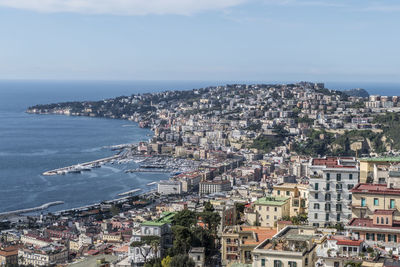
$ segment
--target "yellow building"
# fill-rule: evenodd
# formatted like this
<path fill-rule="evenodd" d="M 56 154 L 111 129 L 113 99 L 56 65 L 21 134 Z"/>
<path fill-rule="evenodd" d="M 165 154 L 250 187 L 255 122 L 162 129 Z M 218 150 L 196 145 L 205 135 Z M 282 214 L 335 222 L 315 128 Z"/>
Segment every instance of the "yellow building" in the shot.
<path fill-rule="evenodd" d="M 283 217 L 290 216 L 290 197 L 280 196 L 269 196 L 260 198 L 245 209 L 245 214 L 247 222 L 252 225 L 265 226 L 270 227 L 274 227 L 277 221 Z"/>
<path fill-rule="evenodd" d="M 308 187 L 307 185 L 288 183 L 278 184 L 273 186 L 272 195 L 278 197 L 283 196 L 291 198 L 289 202 L 290 204 L 290 216 L 296 216 L 300 214 L 307 213 L 307 208 L 306 210 L 307 205 L 308 193 Z"/>
<path fill-rule="evenodd" d="M 400 163 L 400 157 L 384 157 L 380 158 L 368 158 L 360 159 L 360 183 L 387 183 L 384 181 L 387 175 L 387 168 L 392 165 Z"/>
<path fill-rule="evenodd" d="M 371 219 L 374 214 L 375 210 L 394 210 L 394 220 L 400 220 L 400 188 L 388 188 L 386 184 L 359 184 L 351 190 L 352 194 L 352 218 L 367 218 Z"/>

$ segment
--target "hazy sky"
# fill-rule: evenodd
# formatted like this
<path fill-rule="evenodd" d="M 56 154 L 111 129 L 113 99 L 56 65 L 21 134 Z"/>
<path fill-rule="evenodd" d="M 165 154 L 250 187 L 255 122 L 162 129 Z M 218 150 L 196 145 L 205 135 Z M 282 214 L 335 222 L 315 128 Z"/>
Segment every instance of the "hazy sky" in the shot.
<path fill-rule="evenodd" d="M 252 80 L 279 81 L 308 80 L 329 81 L 383 81 L 400 82 L 400 2 L 395 0 L 153 0 L 0 0 L 0 79 L 109 79 L 150 80 Z"/>

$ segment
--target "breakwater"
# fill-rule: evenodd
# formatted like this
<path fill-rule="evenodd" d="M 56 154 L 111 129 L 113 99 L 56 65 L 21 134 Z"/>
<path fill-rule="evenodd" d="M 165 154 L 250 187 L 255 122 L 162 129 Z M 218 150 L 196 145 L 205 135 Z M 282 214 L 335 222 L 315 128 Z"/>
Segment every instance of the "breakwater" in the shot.
<path fill-rule="evenodd" d="M 6 217 L 14 215 L 18 215 L 20 214 L 32 212 L 42 210 L 44 210 L 52 206 L 54 206 L 64 204 L 64 202 L 62 201 L 57 201 L 53 202 L 50 202 L 37 207 L 24 209 L 17 210 L 13 211 L 5 212 L 0 213 L 0 218 L 2 217 Z"/>
<path fill-rule="evenodd" d="M 43 175 L 48 176 L 59 175 L 63 175 L 69 173 L 79 173 L 83 171 L 88 171 L 92 169 L 93 168 L 99 167 L 104 164 L 107 163 L 112 162 L 121 158 L 123 156 L 117 155 L 113 156 L 96 160 L 88 162 L 78 164 L 62 168 L 52 170 L 44 172 Z"/>

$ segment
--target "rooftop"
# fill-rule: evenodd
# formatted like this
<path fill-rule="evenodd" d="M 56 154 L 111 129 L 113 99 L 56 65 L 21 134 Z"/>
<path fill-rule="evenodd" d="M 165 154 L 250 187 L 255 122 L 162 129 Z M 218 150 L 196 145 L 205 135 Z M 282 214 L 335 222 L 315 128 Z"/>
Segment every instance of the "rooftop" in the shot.
<path fill-rule="evenodd" d="M 400 221 L 393 221 L 393 225 L 375 225 L 372 219 L 362 218 L 364 219 L 359 218 L 355 218 L 351 220 L 348 225 L 350 227 L 364 227 L 380 229 L 384 228 L 387 229 L 400 230 Z"/>
<path fill-rule="evenodd" d="M 386 184 L 372 184 L 364 183 L 360 183 L 350 191 L 353 193 L 361 193 L 380 194 L 387 194 L 400 195 L 400 189 L 396 188 L 388 188 Z"/>
<path fill-rule="evenodd" d="M 152 221 L 146 221 L 141 224 L 141 225 L 148 226 L 161 226 L 165 224 L 172 223 L 172 220 L 176 213 L 174 212 L 166 212 L 162 213 L 162 217 Z"/>
<path fill-rule="evenodd" d="M 400 162 L 400 158 L 399 156 L 397 157 L 384 157 L 368 158 L 361 158 L 360 161 L 363 162 Z"/>

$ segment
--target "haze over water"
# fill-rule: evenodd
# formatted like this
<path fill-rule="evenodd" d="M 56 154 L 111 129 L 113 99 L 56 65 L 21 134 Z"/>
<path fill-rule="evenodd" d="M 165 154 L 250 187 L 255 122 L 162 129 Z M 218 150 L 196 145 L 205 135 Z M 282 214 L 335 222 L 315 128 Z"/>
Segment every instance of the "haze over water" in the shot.
<path fill-rule="evenodd" d="M 149 189 L 147 183 L 168 178 L 166 174 L 134 173 L 126 174 L 124 170 L 135 167 L 135 164 L 107 165 L 86 173 L 47 177 L 40 174 L 44 171 L 92 160 L 112 155 L 112 151 L 103 147 L 124 143 L 148 140 L 152 134 L 151 130 L 141 129 L 134 123 L 128 121 L 82 117 L 73 117 L 53 115 L 34 115 L 25 113 L 26 108 L 31 105 L 68 101 L 97 100 L 136 93 L 152 92 L 164 90 L 183 90 L 223 84 L 228 82 L 163 82 L 94 82 L 76 81 L 72 82 L 54 81 L 0 81 L 0 212 L 39 206 L 48 202 L 62 200 L 66 204 L 50 208 L 51 211 L 82 206 L 116 198 L 118 193 L 137 188 Z M 400 85 L 391 84 L 326 83 L 328 88 L 348 89 L 358 87 L 364 88 L 372 94 L 393 95 L 400 94 Z"/>

